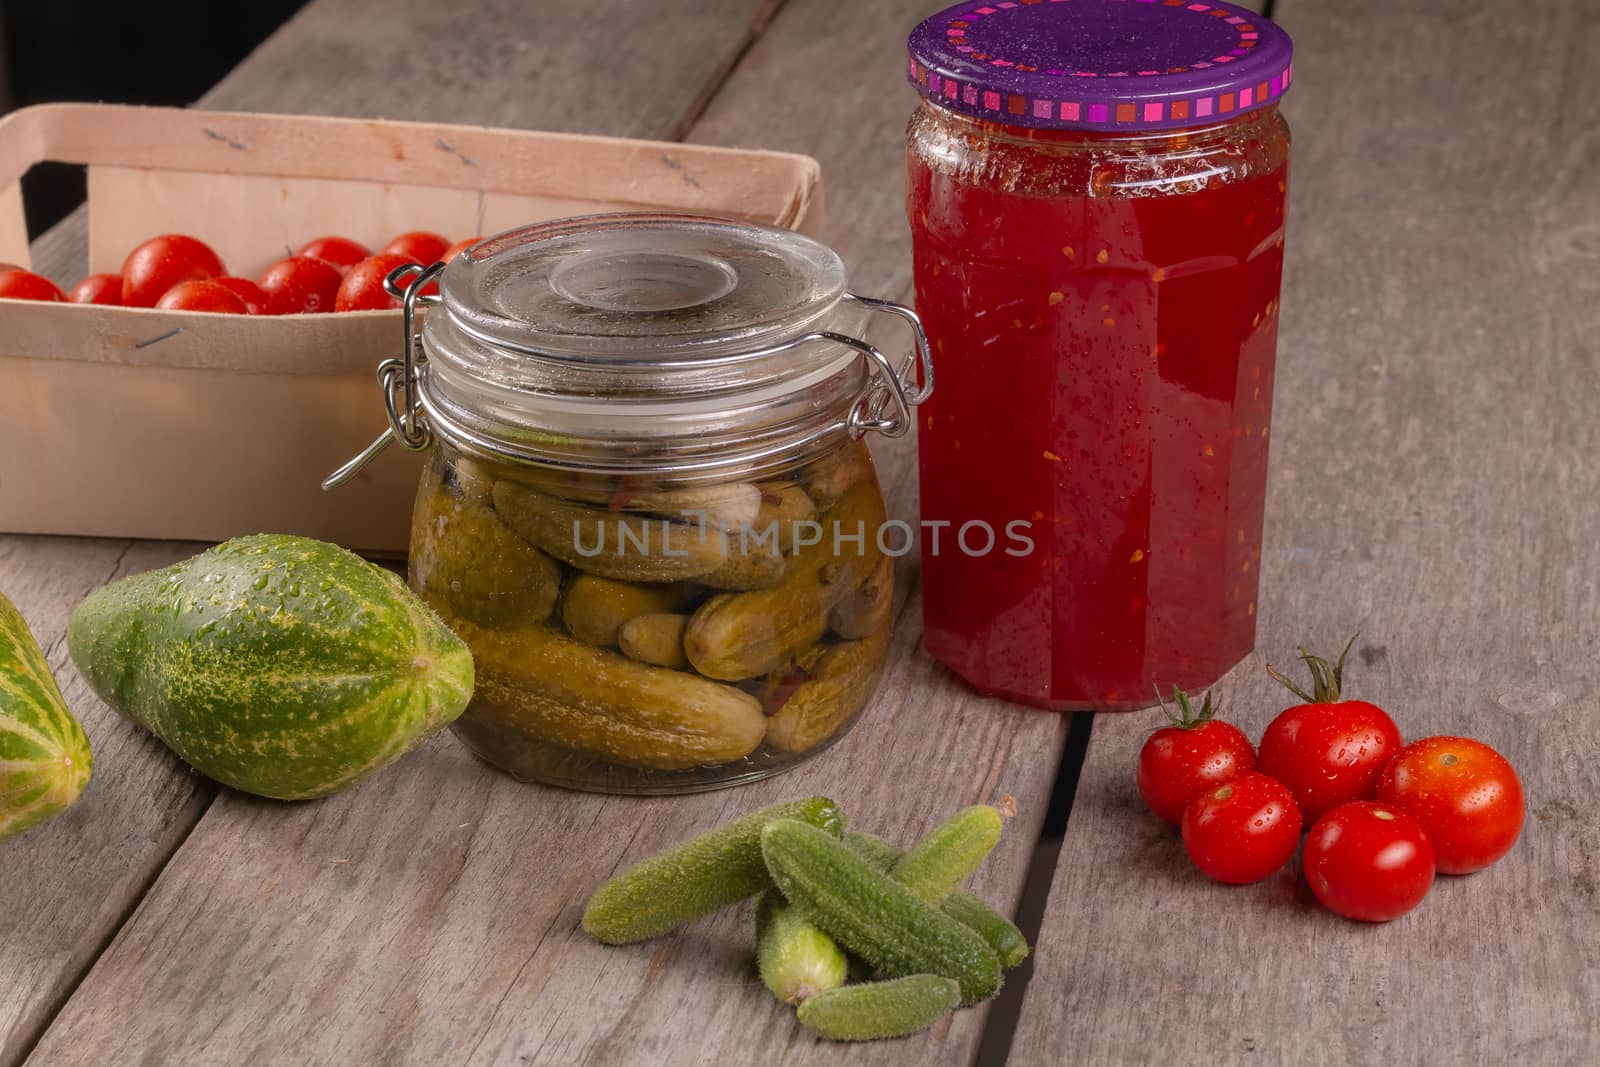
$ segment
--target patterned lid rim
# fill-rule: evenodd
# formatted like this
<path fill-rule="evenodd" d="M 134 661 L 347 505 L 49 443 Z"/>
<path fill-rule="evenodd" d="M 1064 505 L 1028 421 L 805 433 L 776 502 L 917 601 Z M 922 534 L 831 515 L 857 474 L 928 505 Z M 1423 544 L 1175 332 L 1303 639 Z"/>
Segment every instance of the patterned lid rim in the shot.
<path fill-rule="evenodd" d="M 1176 0 L 975 0 L 942 11 L 917 26 L 908 39 L 908 80 L 924 96 L 944 108 L 980 119 L 1025 127 L 1121 132 L 1156 131 L 1210 124 L 1273 105 L 1293 81 L 1292 44 L 1286 32 L 1260 15 L 1229 3 Z M 1085 54 L 1102 47 L 1109 62 Z"/>

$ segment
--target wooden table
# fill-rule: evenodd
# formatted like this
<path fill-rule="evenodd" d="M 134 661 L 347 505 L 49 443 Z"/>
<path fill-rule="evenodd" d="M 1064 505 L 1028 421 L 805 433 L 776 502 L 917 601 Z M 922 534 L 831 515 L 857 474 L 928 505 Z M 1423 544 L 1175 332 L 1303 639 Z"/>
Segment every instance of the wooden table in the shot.
<path fill-rule="evenodd" d="M 1151 715 L 1067 719 L 973 696 L 920 651 L 916 571 L 909 569 L 893 664 L 868 719 L 848 740 L 793 774 L 741 790 L 670 800 L 603 798 L 522 786 L 487 769 L 446 736 L 347 794 L 315 804 L 271 804 L 212 787 L 93 699 L 69 663 L 62 638 L 69 609 L 95 585 L 193 553 L 195 546 L 0 536 L 0 584 L 32 623 L 97 746 L 97 778 L 81 804 L 53 823 L 0 846 L 0 1067 L 21 1063 L 475 1063 L 928 1062 L 1594 1062 L 1600 1059 L 1600 752 L 1591 711 L 1600 692 L 1600 572 L 1582 547 L 1600 538 L 1600 136 L 1600 19 L 1589 0 L 1528 0 L 1511 8 L 1478 0 L 1280 0 L 1275 15 L 1298 40 L 1297 83 L 1285 106 L 1297 138 L 1258 651 L 1219 686 L 1232 716 L 1255 737 L 1281 705 L 1261 667 L 1303 641 L 1329 648 L 1360 628 L 1351 685 L 1392 710 L 1408 735 L 1467 732 L 1501 748 L 1525 775 L 1530 819 L 1511 858 L 1475 877 L 1443 879 L 1419 911 L 1385 927 L 1351 924 L 1317 908 L 1292 867 L 1259 886 L 1229 890 L 1193 872 L 1173 834 L 1141 811 L 1131 762 Z M 864 293 L 909 295 L 909 241 L 902 215 L 902 128 L 914 98 L 901 81 L 902 40 L 927 0 L 605 0 L 530 8 L 516 0 L 315 0 L 204 99 L 212 107 L 462 121 L 788 149 L 817 155 L 828 174 L 829 232 Z M 577 929 L 583 898 L 607 873 L 672 841 L 774 800 L 815 790 L 838 796 L 859 825 L 908 840 L 960 805 L 1014 796 L 1018 813 L 975 886 L 1039 933 L 1036 957 L 999 999 L 919 1038 L 844 1049 L 808 1039 L 752 975 L 748 913 L 733 910 L 654 943 L 605 950 Z M 915 516 L 913 444 L 879 450 L 895 514 Z M 38 259 L 62 276 L 77 273 L 83 231 L 71 222 L 40 244 Z"/>

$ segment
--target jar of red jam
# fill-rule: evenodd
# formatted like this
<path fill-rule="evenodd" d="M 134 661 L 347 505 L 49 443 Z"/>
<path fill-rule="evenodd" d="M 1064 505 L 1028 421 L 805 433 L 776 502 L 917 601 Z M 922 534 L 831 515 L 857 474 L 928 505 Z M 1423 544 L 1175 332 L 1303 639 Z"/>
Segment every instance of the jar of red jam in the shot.
<path fill-rule="evenodd" d="M 1281 29 L 1244 7 L 1186 0 L 1010 0 L 955 6 L 921 23 L 909 38 L 909 78 L 924 97 L 909 126 L 908 210 L 913 233 L 916 300 L 940 367 L 941 389 L 919 413 L 925 642 L 929 651 L 978 690 L 1053 709 L 1130 708 L 1153 703 L 1155 686 L 1201 688 L 1215 681 L 1253 647 L 1288 175 L 1289 132 L 1277 106 L 1291 79 L 1291 41 Z"/>

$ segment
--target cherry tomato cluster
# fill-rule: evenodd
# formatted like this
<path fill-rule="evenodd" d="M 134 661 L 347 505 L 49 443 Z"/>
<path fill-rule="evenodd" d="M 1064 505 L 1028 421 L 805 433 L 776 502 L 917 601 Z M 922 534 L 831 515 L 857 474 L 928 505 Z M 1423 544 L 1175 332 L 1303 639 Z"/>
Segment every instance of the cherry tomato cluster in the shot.
<path fill-rule="evenodd" d="M 448 261 L 482 238 L 475 237 L 452 244 L 439 234 L 416 231 L 399 235 L 376 255 L 356 241 L 337 236 L 320 237 L 267 269 L 256 281 L 229 275 L 220 258 L 207 244 L 191 236 L 172 234 L 156 237 L 133 249 L 119 274 L 91 274 L 67 294 L 46 278 L 11 264 L 0 264 L 0 298 L 252 315 L 275 315 L 398 308 L 399 302 L 384 289 L 384 279 L 398 266 Z"/>
<path fill-rule="evenodd" d="M 1209 692 L 1197 714 L 1182 690 L 1174 690 L 1178 713 L 1167 712 L 1173 724 L 1150 735 L 1138 756 L 1137 789 L 1154 815 L 1179 826 L 1186 853 L 1201 871 L 1226 884 L 1248 884 L 1268 877 L 1288 863 L 1308 826 L 1301 866 L 1314 896 L 1329 909 L 1351 919 L 1378 922 L 1400 917 L 1421 902 L 1438 874 L 1467 874 L 1491 865 L 1512 849 L 1524 822 L 1524 799 L 1520 781 L 1507 760 L 1483 742 L 1452 736 L 1429 737 L 1406 745 L 1389 714 L 1370 702 L 1342 699 L 1343 673 L 1353 638 L 1335 664 L 1300 649 L 1313 681 L 1309 691 L 1269 667 L 1267 671 L 1301 701 L 1273 719 L 1256 749 L 1240 729 L 1217 718 Z"/>

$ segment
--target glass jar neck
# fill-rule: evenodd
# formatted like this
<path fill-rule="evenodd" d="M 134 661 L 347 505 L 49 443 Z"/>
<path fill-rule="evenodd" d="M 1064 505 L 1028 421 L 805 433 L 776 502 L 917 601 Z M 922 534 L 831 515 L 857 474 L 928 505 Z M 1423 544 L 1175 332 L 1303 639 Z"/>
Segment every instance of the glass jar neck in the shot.
<path fill-rule="evenodd" d="M 1101 152 L 1156 153 L 1223 143 L 1236 139 L 1257 136 L 1275 127 L 1281 121 L 1277 102 L 1222 121 L 1167 130 L 1116 132 L 1109 131 L 1027 127 L 980 119 L 950 110 L 925 97 L 921 101 L 921 109 L 926 118 L 947 128 L 950 133 L 989 141 L 1022 146 L 1058 146 L 1065 149 L 1080 148 Z"/>
<path fill-rule="evenodd" d="M 767 349 L 733 354 L 723 361 L 697 360 L 683 367 L 641 362 L 631 367 L 549 358 L 497 346 L 467 332 L 436 307 L 421 332 L 424 358 L 419 395 L 430 426 L 457 449 L 493 461 L 541 465 L 593 475 L 649 474 L 682 482 L 717 480 L 734 474 L 748 478 L 804 461 L 848 436 L 849 415 L 866 388 L 866 371 L 856 351 L 818 334 L 860 335 L 869 312 L 845 300 L 820 330 Z"/>

